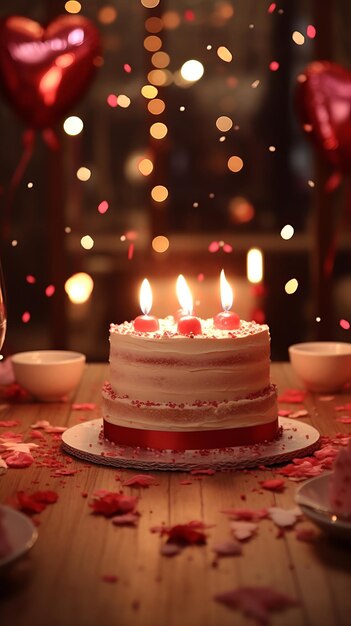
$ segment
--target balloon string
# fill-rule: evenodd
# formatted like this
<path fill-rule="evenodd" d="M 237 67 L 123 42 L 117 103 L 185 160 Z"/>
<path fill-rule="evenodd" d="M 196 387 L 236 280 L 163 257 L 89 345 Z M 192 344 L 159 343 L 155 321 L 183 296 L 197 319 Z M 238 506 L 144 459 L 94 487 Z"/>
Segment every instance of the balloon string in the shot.
<path fill-rule="evenodd" d="M 21 157 L 10 182 L 4 208 L 4 233 L 5 237 L 10 237 L 10 211 L 12 207 L 14 196 L 18 187 L 18 186 L 22 179 L 33 154 L 35 143 L 35 130 L 29 129 L 24 132 L 22 137 L 23 147 L 23 151 Z"/>

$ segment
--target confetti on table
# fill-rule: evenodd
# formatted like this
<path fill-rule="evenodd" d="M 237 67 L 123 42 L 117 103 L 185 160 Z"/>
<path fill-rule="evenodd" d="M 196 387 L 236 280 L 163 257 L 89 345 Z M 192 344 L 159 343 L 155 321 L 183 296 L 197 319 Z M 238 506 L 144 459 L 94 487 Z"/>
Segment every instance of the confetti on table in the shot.
<path fill-rule="evenodd" d="M 95 492 L 93 499 L 89 505 L 93 510 L 93 513 L 97 515 L 102 515 L 106 517 L 110 517 L 119 514 L 124 514 L 134 512 L 137 504 L 138 500 L 135 496 L 128 496 L 122 493 L 105 491 Z"/>

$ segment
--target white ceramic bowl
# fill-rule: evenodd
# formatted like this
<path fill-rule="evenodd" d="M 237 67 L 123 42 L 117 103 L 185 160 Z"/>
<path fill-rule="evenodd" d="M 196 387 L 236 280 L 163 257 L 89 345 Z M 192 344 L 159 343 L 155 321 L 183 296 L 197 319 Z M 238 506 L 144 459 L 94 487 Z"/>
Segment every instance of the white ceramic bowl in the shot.
<path fill-rule="evenodd" d="M 60 400 L 74 390 L 80 381 L 83 371 L 86 359 L 85 355 L 77 352 L 58 350 L 41 350 L 37 351 L 31 351 L 14 354 L 11 358 L 16 382 L 37 399 L 43 401 L 56 401 Z"/>
<path fill-rule="evenodd" d="M 351 382 L 351 343 L 337 342 L 325 342 L 309 342 L 296 344 L 289 347 L 289 355 L 292 366 L 298 377 L 307 389 L 314 392 L 325 393 L 336 392 L 341 390 L 345 384 Z"/>

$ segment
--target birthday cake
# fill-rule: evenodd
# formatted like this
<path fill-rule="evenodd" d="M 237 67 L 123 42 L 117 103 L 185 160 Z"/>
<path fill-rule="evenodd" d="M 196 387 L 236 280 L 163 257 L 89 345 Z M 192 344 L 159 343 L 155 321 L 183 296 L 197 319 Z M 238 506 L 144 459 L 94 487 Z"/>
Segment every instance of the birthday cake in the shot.
<path fill-rule="evenodd" d="M 114 443 L 127 446 L 177 450 L 201 450 L 256 444 L 273 440 L 278 434 L 277 400 L 276 387 L 270 383 L 270 338 L 268 326 L 241 320 L 238 328 L 231 330 L 215 328 L 213 319 L 201 320 L 201 333 L 185 335 L 179 332 L 176 320 L 172 316 L 159 320 L 159 328 L 153 332 L 141 332 L 136 330 L 133 321 L 110 325 L 110 358 L 109 381 L 103 386 L 103 413 L 104 437 Z"/>
<path fill-rule="evenodd" d="M 333 469 L 330 480 L 330 498 L 331 510 L 341 517 L 346 517 L 351 519 L 351 439 L 347 447 L 347 448 L 340 450 L 334 462 Z"/>

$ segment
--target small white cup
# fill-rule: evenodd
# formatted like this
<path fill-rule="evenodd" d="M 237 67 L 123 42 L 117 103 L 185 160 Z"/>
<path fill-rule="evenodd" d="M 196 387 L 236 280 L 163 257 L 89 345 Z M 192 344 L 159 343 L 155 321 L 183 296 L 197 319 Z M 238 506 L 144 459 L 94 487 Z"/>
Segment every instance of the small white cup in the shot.
<path fill-rule="evenodd" d="M 11 359 L 16 382 L 37 399 L 41 401 L 49 402 L 61 400 L 76 388 L 80 381 L 82 376 L 86 358 L 84 354 L 76 352 L 60 350 L 40 350 L 23 352 L 12 355 Z"/>
<path fill-rule="evenodd" d="M 337 342 L 308 342 L 296 344 L 289 347 L 289 355 L 292 367 L 299 378 L 307 389 L 313 392 L 326 393 L 341 391 L 345 384 L 351 382 L 351 343 Z"/>

